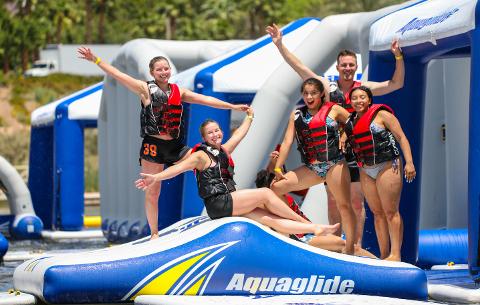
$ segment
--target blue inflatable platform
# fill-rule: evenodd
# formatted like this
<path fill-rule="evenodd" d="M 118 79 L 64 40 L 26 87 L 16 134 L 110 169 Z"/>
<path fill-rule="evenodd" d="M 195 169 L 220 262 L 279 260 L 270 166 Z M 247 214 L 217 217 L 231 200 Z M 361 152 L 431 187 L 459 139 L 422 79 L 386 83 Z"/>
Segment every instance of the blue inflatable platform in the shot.
<path fill-rule="evenodd" d="M 131 301 L 141 295 L 288 295 L 359 294 L 421 300 L 427 300 L 427 279 L 424 271 L 410 264 L 350 256 L 319 249 L 285 237 L 249 219 L 233 217 L 213 221 L 203 216 L 183 220 L 161 231 L 159 240 L 150 241 L 146 238 L 130 243 L 94 251 L 36 258 L 25 262 L 16 268 L 14 275 L 14 288 L 20 291 L 32 294 L 49 303 L 109 303 Z"/>

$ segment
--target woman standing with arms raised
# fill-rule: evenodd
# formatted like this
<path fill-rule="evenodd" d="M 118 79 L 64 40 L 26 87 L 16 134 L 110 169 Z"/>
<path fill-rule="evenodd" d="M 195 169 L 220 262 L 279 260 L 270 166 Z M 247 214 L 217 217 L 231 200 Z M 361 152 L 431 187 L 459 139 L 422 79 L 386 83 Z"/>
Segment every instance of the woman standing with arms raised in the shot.
<path fill-rule="evenodd" d="M 106 73 L 112 77 L 139 96 L 141 108 L 141 135 L 143 139 L 140 154 L 141 171 L 145 173 L 157 173 L 163 171 L 165 166 L 173 164 L 188 157 L 192 149 L 182 143 L 183 123 L 183 102 L 206 105 L 216 108 L 244 111 L 249 107 L 245 105 L 234 105 L 212 97 L 201 95 L 184 88 L 180 88 L 175 84 L 169 83 L 171 72 L 170 64 L 165 57 L 159 56 L 152 58 L 149 65 L 152 81 L 139 80 L 134 78 L 103 61 L 87 47 L 82 47 L 77 50 L 81 58 L 93 62 Z M 146 191 L 145 198 L 145 209 L 152 239 L 158 238 L 158 200 L 162 184 L 157 183 Z"/>
<path fill-rule="evenodd" d="M 342 107 L 330 102 L 325 102 L 325 92 L 322 82 L 316 78 L 309 78 L 303 82 L 301 90 L 305 105 L 292 112 L 276 163 L 275 170 L 276 180 L 271 187 L 276 194 L 282 197 L 289 192 L 304 189 L 327 181 L 335 198 L 341 217 L 343 230 L 346 236 L 346 240 L 344 252 L 348 254 L 354 254 L 355 232 L 355 215 L 350 202 L 350 178 L 347 164 L 340 148 L 338 122 L 345 123 L 350 114 Z M 282 169 L 295 136 L 304 165 L 284 174 Z"/>

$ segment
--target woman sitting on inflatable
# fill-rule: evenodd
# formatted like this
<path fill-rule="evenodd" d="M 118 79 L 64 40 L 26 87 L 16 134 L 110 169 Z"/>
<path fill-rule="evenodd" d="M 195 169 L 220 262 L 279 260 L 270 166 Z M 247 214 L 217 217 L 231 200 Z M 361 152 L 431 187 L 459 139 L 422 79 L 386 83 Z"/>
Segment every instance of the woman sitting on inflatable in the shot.
<path fill-rule="evenodd" d="M 345 131 L 355 152 L 360 171 L 360 181 L 370 208 L 374 215 L 374 224 L 380 250 L 380 258 L 397 261 L 401 260 L 401 247 L 403 235 L 403 224 L 399 209 L 400 198 L 402 187 L 402 162 L 397 146 L 398 142 L 405 158 L 404 176 L 407 182 L 411 182 L 416 174 L 409 142 L 391 108 L 382 104 L 372 104 L 372 92 L 366 86 L 361 86 L 352 89 L 350 95 L 352 105 L 355 111 L 348 120 L 345 127 Z"/>
<path fill-rule="evenodd" d="M 144 190 L 159 182 L 176 176 L 190 170 L 195 170 L 199 195 L 203 199 L 208 215 L 213 219 L 234 216 L 242 216 L 252 219 L 270 227 L 281 233 L 289 234 L 310 233 L 317 235 L 323 235 L 335 232 L 340 225 L 323 225 L 311 223 L 293 211 L 268 188 L 236 190 L 233 175 L 234 166 L 230 155 L 245 136 L 253 122 L 253 111 L 251 107 L 247 112 L 247 116 L 245 120 L 228 141 L 222 145 L 223 133 L 218 123 L 212 120 L 207 120 L 201 124 L 200 130 L 204 143 L 195 146 L 194 151 L 188 158 L 155 175 L 141 173 L 142 178 L 134 182 L 137 188 Z"/>

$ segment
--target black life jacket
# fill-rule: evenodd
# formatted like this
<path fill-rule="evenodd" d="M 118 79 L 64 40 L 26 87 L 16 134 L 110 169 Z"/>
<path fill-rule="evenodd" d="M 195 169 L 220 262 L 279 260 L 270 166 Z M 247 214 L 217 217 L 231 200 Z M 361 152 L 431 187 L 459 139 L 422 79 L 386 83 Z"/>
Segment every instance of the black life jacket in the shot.
<path fill-rule="evenodd" d="M 175 84 L 169 84 L 171 91 L 169 96 L 162 90 L 158 86 L 154 81 L 147 81 L 147 85 L 149 89 L 151 102 L 147 107 L 142 104 L 141 115 L 141 136 L 144 137 L 147 135 L 163 135 L 167 134 L 177 139 L 183 132 L 183 124 L 182 119 L 183 109 L 179 87 Z"/>
<path fill-rule="evenodd" d="M 354 110 L 351 104 L 350 97 L 350 90 L 356 87 L 357 87 L 361 86 L 361 82 L 355 81 L 354 82 L 352 87 L 346 92 L 345 93 L 340 90 L 339 86 L 337 81 L 334 81 L 330 82 L 330 101 L 337 104 L 337 105 L 341 106 L 351 113 L 354 111 Z"/>
<path fill-rule="evenodd" d="M 394 159 L 399 156 L 399 151 L 396 145 L 395 139 L 392 133 L 386 129 L 376 133 L 371 132 L 370 126 L 378 112 L 378 111 L 383 110 L 393 113 L 393 111 L 389 106 L 381 104 L 376 104 L 370 106 L 367 112 L 355 123 L 354 123 L 357 113 L 355 112 L 351 115 L 345 126 L 345 131 L 349 137 L 349 141 L 353 147 L 357 160 L 358 165 L 361 167 L 365 165 L 370 166 Z"/>
<path fill-rule="evenodd" d="M 336 104 L 329 102 L 325 102 L 307 125 L 305 121 L 308 109 L 307 106 L 303 106 L 295 111 L 295 129 L 298 146 L 302 159 L 305 164 L 309 164 L 318 161 L 323 162 L 338 158 L 341 154 L 338 147 L 339 145 L 338 128 L 326 125 L 326 118 L 331 109 Z"/>
<path fill-rule="evenodd" d="M 225 152 L 223 148 L 220 151 L 205 144 L 205 142 L 194 146 L 192 153 L 196 151 L 202 151 L 206 153 L 212 161 L 217 164 L 202 171 L 194 170 L 198 188 L 199 196 L 204 199 L 217 195 L 230 193 L 236 190 L 235 187 L 235 183 L 233 179 L 234 173 L 234 163 L 231 157 Z"/>

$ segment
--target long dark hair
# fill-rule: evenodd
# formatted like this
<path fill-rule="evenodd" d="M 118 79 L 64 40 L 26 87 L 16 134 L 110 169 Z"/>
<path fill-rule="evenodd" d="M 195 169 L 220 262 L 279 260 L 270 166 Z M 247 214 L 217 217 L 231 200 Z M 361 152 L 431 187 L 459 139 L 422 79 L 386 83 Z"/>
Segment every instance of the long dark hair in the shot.
<path fill-rule="evenodd" d="M 319 79 L 315 78 L 307 78 L 302 84 L 300 92 L 303 94 L 304 89 L 306 85 L 313 85 L 321 94 L 321 98 L 322 104 L 324 103 L 326 98 L 325 95 L 325 89 L 323 83 Z"/>
<path fill-rule="evenodd" d="M 354 92 L 358 90 L 361 90 L 365 92 L 369 98 L 370 102 L 370 106 L 373 102 L 373 95 L 371 89 L 365 86 L 361 85 L 362 86 L 352 88 L 349 95 L 351 97 Z"/>

